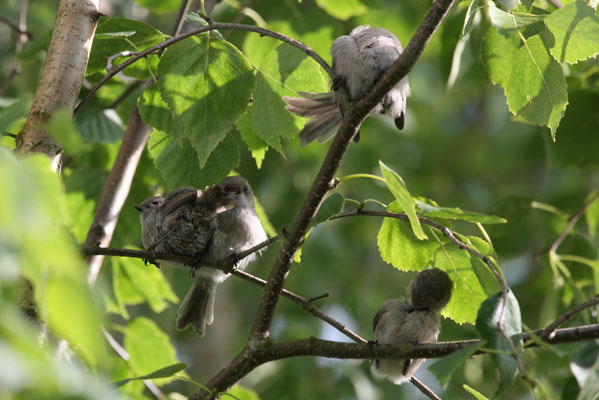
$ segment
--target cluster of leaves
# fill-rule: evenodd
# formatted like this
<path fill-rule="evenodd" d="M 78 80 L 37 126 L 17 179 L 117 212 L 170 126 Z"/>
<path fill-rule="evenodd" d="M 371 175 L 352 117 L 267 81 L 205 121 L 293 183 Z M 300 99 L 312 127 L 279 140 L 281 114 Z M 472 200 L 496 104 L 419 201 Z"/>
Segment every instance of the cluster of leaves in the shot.
<path fill-rule="evenodd" d="M 586 1 L 573 1 L 551 12 L 534 6 L 532 0 L 520 3 L 515 11 L 508 12 L 498 8 L 492 0 L 474 0 L 468 7 L 464 24 L 462 41 L 472 40 L 472 36 L 483 36 L 480 57 L 492 82 L 501 86 L 504 90 L 510 112 L 519 120 L 548 127 L 554 140 L 558 132 L 558 127 L 564 116 L 569 100 L 568 88 L 566 77 L 572 74 L 559 63 L 573 65 L 594 57 L 599 53 L 599 44 L 596 39 L 599 34 L 599 18 L 593 8 Z M 587 89 L 578 82 L 572 82 L 577 89 Z M 585 159 L 588 155 L 583 155 L 580 163 L 584 165 Z M 574 93 L 572 97 L 577 98 L 581 93 Z M 489 22 L 494 28 L 488 29 Z"/>

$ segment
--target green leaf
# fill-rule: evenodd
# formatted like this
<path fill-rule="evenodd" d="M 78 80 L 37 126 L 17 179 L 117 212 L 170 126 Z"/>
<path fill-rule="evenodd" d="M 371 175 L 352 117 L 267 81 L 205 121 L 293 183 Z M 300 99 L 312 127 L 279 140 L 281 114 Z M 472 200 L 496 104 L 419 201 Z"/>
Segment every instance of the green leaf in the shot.
<path fill-rule="evenodd" d="M 507 354 L 496 353 L 492 354 L 499 370 L 500 380 L 498 389 L 496 395 L 503 393 L 509 386 L 513 384 L 517 370 L 517 363 L 512 355 L 512 351 L 508 342 L 498 328 L 500 322 L 503 331 L 511 340 L 516 349 L 523 345 L 521 335 L 522 331 L 520 311 L 518 301 L 510 290 L 507 294 L 505 304 L 502 292 L 493 295 L 486 299 L 481 306 L 476 321 L 476 329 L 486 346 Z M 522 351 L 518 351 L 519 356 Z"/>
<path fill-rule="evenodd" d="M 179 0 L 135 0 L 135 2 L 141 6 L 146 8 L 150 10 L 151 12 L 160 14 L 161 13 L 165 14 L 170 13 L 176 12 L 181 4 Z"/>
<path fill-rule="evenodd" d="M 482 347 L 482 343 L 478 343 L 454 352 L 447 356 L 436 360 L 428 369 L 438 380 L 442 387 L 445 387 L 453 372 L 457 371 L 459 366 L 473 355 L 477 351 Z"/>
<path fill-rule="evenodd" d="M 162 57 L 159 66 L 161 97 L 168 105 L 172 115 L 183 136 L 188 139 L 197 151 L 200 165 L 203 168 L 212 152 L 234 125 L 235 121 L 246 108 L 255 85 L 255 79 L 251 66 L 237 48 L 227 42 L 204 35 L 185 39 L 169 47 Z"/>
<path fill-rule="evenodd" d="M 317 5 L 323 9 L 329 14 L 337 19 L 346 20 L 352 17 L 358 16 L 364 14 L 369 8 L 359 0 L 346 0 L 342 2 L 335 0 L 316 0 Z"/>
<path fill-rule="evenodd" d="M 52 331 L 67 340 L 73 349 L 79 353 L 90 365 L 98 365 L 106 355 L 105 343 L 100 333 L 102 315 L 99 310 L 89 290 L 85 285 L 86 281 L 82 276 L 76 277 L 59 276 L 49 280 L 45 289 L 45 305 L 48 315 L 48 323 Z"/>
<path fill-rule="evenodd" d="M 149 374 L 143 376 L 125 379 L 115 383 L 116 386 L 121 386 L 133 380 L 141 380 L 163 378 L 167 378 L 172 376 L 181 371 L 189 366 L 189 364 L 183 363 L 177 363 L 172 365 L 159 369 Z"/>
<path fill-rule="evenodd" d="M 260 169 L 265 156 L 265 154 L 269 147 L 267 143 L 258 136 L 253 130 L 248 119 L 248 113 L 246 112 L 238 118 L 236 126 L 240 133 L 243 140 L 248 148 L 251 152 L 252 156 L 255 160 L 258 169 Z"/>
<path fill-rule="evenodd" d="M 229 394 L 240 400 L 260 400 L 260 398 L 256 392 L 250 389 L 243 387 L 239 385 L 235 385 L 232 389 L 227 392 Z"/>
<path fill-rule="evenodd" d="M 383 222 L 377 236 L 377 243 L 381 257 L 386 262 L 391 264 L 396 268 L 406 271 L 423 269 L 429 264 L 431 259 L 435 252 L 439 247 L 439 243 L 433 240 L 427 240 L 423 241 L 416 239 L 411 230 L 407 221 L 387 217 L 383 219 Z M 396 200 L 388 206 L 388 212 L 400 212 L 401 210 Z"/>
<path fill-rule="evenodd" d="M 342 195 L 338 193 L 335 193 L 330 196 L 323 202 L 316 215 L 312 223 L 313 226 L 318 224 L 327 220 L 331 217 L 336 215 L 340 213 L 343 208 L 344 203 L 344 199 Z"/>
<path fill-rule="evenodd" d="M 591 91 L 576 91 L 570 94 L 570 104 L 558 129 L 555 142 L 547 141 L 546 146 L 549 156 L 549 160 L 554 164 L 563 167 L 573 167 L 586 168 L 599 166 L 599 136 L 597 132 L 599 128 L 599 107 L 595 107 L 599 102 L 599 95 Z"/>
<path fill-rule="evenodd" d="M 553 36 L 550 49 L 552 56 L 558 61 L 573 64 L 586 59 L 594 57 L 599 53 L 599 20 L 594 9 L 585 1 L 573 1 L 551 13 L 545 20 L 545 24 Z"/>
<path fill-rule="evenodd" d="M 124 133 L 122 121 L 114 109 L 101 107 L 98 103 L 91 100 L 75 117 L 75 121 L 83 139 L 87 141 L 96 142 L 114 143 L 122 139 Z"/>
<path fill-rule="evenodd" d="M 254 130 L 253 119 L 253 107 L 254 106 L 250 105 L 237 121 L 237 129 L 241 132 L 242 136 L 245 135 L 255 136 L 259 139 L 265 142 L 266 144 L 274 149 L 285 158 L 285 154 L 281 145 L 280 136 L 266 132 L 262 132 L 262 134 L 260 134 Z"/>
<path fill-rule="evenodd" d="M 137 376 L 142 376 L 161 369 L 166 365 L 172 365 L 178 363 L 175 350 L 170 341 L 169 337 L 152 321 L 143 317 L 139 317 L 129 323 L 125 331 L 124 346 L 130 356 L 129 364 L 133 373 Z M 161 385 L 172 381 L 173 377 L 165 377 L 157 380 L 156 384 Z"/>
<path fill-rule="evenodd" d="M 14 122 L 21 118 L 25 118 L 29 109 L 29 99 L 19 99 L 0 111 L 0 132 L 6 132 Z"/>
<path fill-rule="evenodd" d="M 459 249 L 453 244 L 445 244 L 438 249 L 431 261 L 432 265 L 446 272 L 454 283 L 454 290 L 450 301 L 447 307 L 442 311 L 442 315 L 448 317 L 461 324 L 466 322 L 473 323 L 476 319 L 477 311 L 487 296 L 487 294 L 472 266 L 472 256 L 464 250 Z"/>
<path fill-rule="evenodd" d="M 545 15 L 524 14 L 515 12 L 507 12 L 502 10 L 495 5 L 493 1 L 488 2 L 490 16 L 492 24 L 500 31 L 512 32 L 518 30 L 527 26 L 543 20 L 547 16 Z"/>
<path fill-rule="evenodd" d="M 270 144 L 273 137 L 294 138 L 305 123 L 306 119 L 297 117 L 286 111 L 282 96 L 297 96 L 296 91 L 317 91 L 324 92 L 328 91 L 328 77 L 323 72 L 320 66 L 311 58 L 304 53 L 293 47 L 282 43 L 274 51 L 270 52 L 258 70 L 256 90 L 254 94 L 250 123 L 254 132 L 265 141 Z"/>
<path fill-rule="evenodd" d="M 114 259 L 112 263 L 118 265 L 126 274 L 131 285 L 150 306 L 155 313 L 159 313 L 169 306 L 168 302 L 176 304 L 179 300 L 162 273 L 159 269 L 152 265 L 145 266 L 144 263 L 137 259 L 123 257 Z"/>
<path fill-rule="evenodd" d="M 470 393 L 478 400 L 489 400 L 489 399 L 468 385 L 464 384 L 463 387 L 464 389 Z"/>
<path fill-rule="evenodd" d="M 181 136 L 171 115 L 167 104 L 163 100 L 160 91 L 158 83 L 154 81 L 143 93 L 138 100 L 138 106 L 140 115 L 144 122 L 156 129 L 166 133 L 173 138 L 180 139 Z"/>
<path fill-rule="evenodd" d="M 87 77 L 97 72 L 105 72 L 107 65 L 107 58 L 124 51 L 138 52 L 157 44 L 165 40 L 166 36 L 161 32 L 150 25 L 140 21 L 117 17 L 103 18 L 99 22 L 94 39 L 86 73 Z M 150 60 L 150 63 L 155 71 L 158 59 L 157 55 L 148 55 L 146 59 L 141 59 L 129 66 L 123 71 L 126 75 L 133 76 L 140 79 L 147 79 L 151 77 L 147 70 L 148 66 L 146 60 Z M 121 57 L 112 61 L 114 65 L 124 62 L 128 57 Z M 130 32 L 134 32 L 133 36 Z"/>
<path fill-rule="evenodd" d="M 236 141 L 229 135 L 216 147 L 201 170 L 198 166 L 199 162 L 197 153 L 187 139 L 182 139 L 180 144 L 163 132 L 154 130 L 148 142 L 148 149 L 155 165 L 171 190 L 177 187 L 189 185 L 200 188 L 216 183 L 228 176 L 230 171 L 240 163 L 240 154 Z"/>
<path fill-rule="evenodd" d="M 422 217 L 431 218 L 439 218 L 453 220 L 461 220 L 471 222 L 479 222 L 485 224 L 498 224 L 507 223 L 506 219 L 497 216 L 487 215 L 475 212 L 464 211 L 458 208 L 436 207 L 429 204 L 418 201 L 416 202 L 421 210 Z"/>
<path fill-rule="evenodd" d="M 381 171 L 387 186 L 397 201 L 399 205 L 407 215 L 408 217 L 414 234 L 418 239 L 423 240 L 428 238 L 422 229 L 415 210 L 415 201 L 410 194 L 402 178 L 396 173 L 387 167 L 383 162 L 379 160 Z"/>
<path fill-rule="evenodd" d="M 72 119 L 72 114 L 67 109 L 63 108 L 58 110 L 52 114 L 47 126 L 48 131 L 52 136 L 58 140 L 64 150 L 68 154 L 76 154 L 85 149 L 85 146 L 81 139 L 79 132 Z"/>
<path fill-rule="evenodd" d="M 490 29 L 485 37 L 482 53 L 482 57 L 491 81 L 502 86 L 506 95 L 509 109 L 516 118 L 527 122 L 549 127 L 553 137 L 566 108 L 568 101 L 566 84 L 563 72 L 560 66 L 549 54 L 539 35 L 535 35 L 526 39 L 518 33 L 507 40 L 494 29 Z"/>

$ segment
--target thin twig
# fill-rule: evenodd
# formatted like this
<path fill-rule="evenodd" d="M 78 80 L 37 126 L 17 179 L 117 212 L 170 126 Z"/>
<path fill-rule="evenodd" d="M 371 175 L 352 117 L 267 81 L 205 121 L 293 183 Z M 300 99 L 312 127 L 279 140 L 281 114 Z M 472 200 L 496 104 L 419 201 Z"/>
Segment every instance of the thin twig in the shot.
<path fill-rule="evenodd" d="M 25 30 L 23 30 L 16 24 L 11 21 L 7 18 L 3 16 L 0 16 L 0 22 L 2 22 L 7 25 L 13 30 L 17 33 L 20 34 L 26 35 L 29 40 L 33 40 L 33 35 L 29 32 Z"/>
<path fill-rule="evenodd" d="M 573 307 L 569 310 L 560 316 L 554 321 L 545 328 L 539 336 L 546 339 L 551 339 L 553 334 L 558 327 L 578 313 L 583 310 L 594 305 L 599 304 L 599 294 L 596 294 L 595 296 Z"/>
<path fill-rule="evenodd" d="M 421 392 L 432 400 L 441 400 L 441 398 L 439 397 L 429 388 L 422 382 L 415 377 L 413 375 L 410 379 L 410 382 L 420 390 Z"/>
<path fill-rule="evenodd" d="M 537 257 L 542 254 L 548 251 L 551 252 L 555 252 L 560 245 L 568 234 L 573 228 L 577 222 L 584 214 L 589 206 L 596 200 L 599 198 L 599 191 L 598 191 L 586 201 L 578 211 L 569 218 L 567 226 L 564 229 L 551 245 L 547 248 L 543 250 L 535 255 Z"/>
<path fill-rule="evenodd" d="M 262 36 L 268 36 L 289 44 L 301 50 L 320 64 L 332 78 L 334 73 L 330 66 L 313 50 L 299 41 L 285 35 L 266 29 L 248 25 L 229 23 L 222 23 L 214 22 L 210 24 L 189 32 L 178 35 L 156 45 L 150 47 L 140 52 L 112 69 L 93 87 L 79 103 L 75 109 L 74 113 L 78 112 L 96 92 L 102 86 L 110 79 L 128 66 L 152 53 L 159 52 L 173 44 L 189 37 L 213 30 L 222 29 L 231 29 L 240 30 L 258 33 Z"/>

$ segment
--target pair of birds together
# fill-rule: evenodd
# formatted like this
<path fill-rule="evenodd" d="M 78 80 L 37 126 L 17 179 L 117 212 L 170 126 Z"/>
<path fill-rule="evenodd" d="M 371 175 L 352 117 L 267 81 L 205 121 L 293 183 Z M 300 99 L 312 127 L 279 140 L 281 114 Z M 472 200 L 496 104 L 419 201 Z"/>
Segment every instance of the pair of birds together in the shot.
<path fill-rule="evenodd" d="M 203 191 L 190 187 L 177 188 L 167 196 L 150 197 L 139 206 L 143 245 L 147 250 L 193 256 L 199 266 L 203 258 L 213 261 L 225 260 L 266 240 L 267 236 L 255 211 L 253 192 L 248 182 L 242 177 L 232 176 Z M 299 134 L 301 146 L 316 140 L 323 142 L 332 137 L 343 118 L 344 100 L 337 90 L 342 85 L 346 86 L 351 102 L 359 100 L 402 53 L 401 42 L 390 32 L 384 29 L 361 26 L 354 29 L 349 36 L 342 36 L 335 40 L 331 48 L 335 76 L 332 93 L 318 93 L 300 92 L 301 98 L 283 97 L 288 111 L 311 119 Z M 449 302 L 453 284 L 445 272 L 434 268 L 421 271 L 410 285 L 410 300 L 391 299 L 385 302 L 375 316 L 373 322 L 374 340 L 380 344 L 427 343 L 436 341 L 440 327 L 438 312 Z M 229 275 L 215 268 L 194 268 L 194 282 L 179 308 L 176 324 L 177 330 L 183 330 L 190 324 L 200 337 L 205 334 L 206 326 L 213 322 L 216 285 L 227 279 Z M 410 91 L 407 78 L 403 78 L 386 95 L 372 112 L 391 116 L 399 130 L 404 128 L 406 99 Z M 399 384 L 408 380 L 424 360 L 382 359 L 373 361 L 373 371 Z M 257 257 L 255 253 L 237 262 L 237 268 L 243 269 Z M 353 140 L 359 141 L 359 133 Z"/>

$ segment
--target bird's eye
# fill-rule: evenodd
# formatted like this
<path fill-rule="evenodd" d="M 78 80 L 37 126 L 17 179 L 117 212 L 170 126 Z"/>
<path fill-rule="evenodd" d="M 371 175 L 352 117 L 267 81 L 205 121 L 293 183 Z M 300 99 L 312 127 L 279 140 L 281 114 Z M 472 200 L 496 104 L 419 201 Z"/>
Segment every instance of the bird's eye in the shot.
<path fill-rule="evenodd" d="M 223 189 L 224 192 L 228 193 L 232 191 L 232 188 L 229 186 L 225 186 Z"/>

